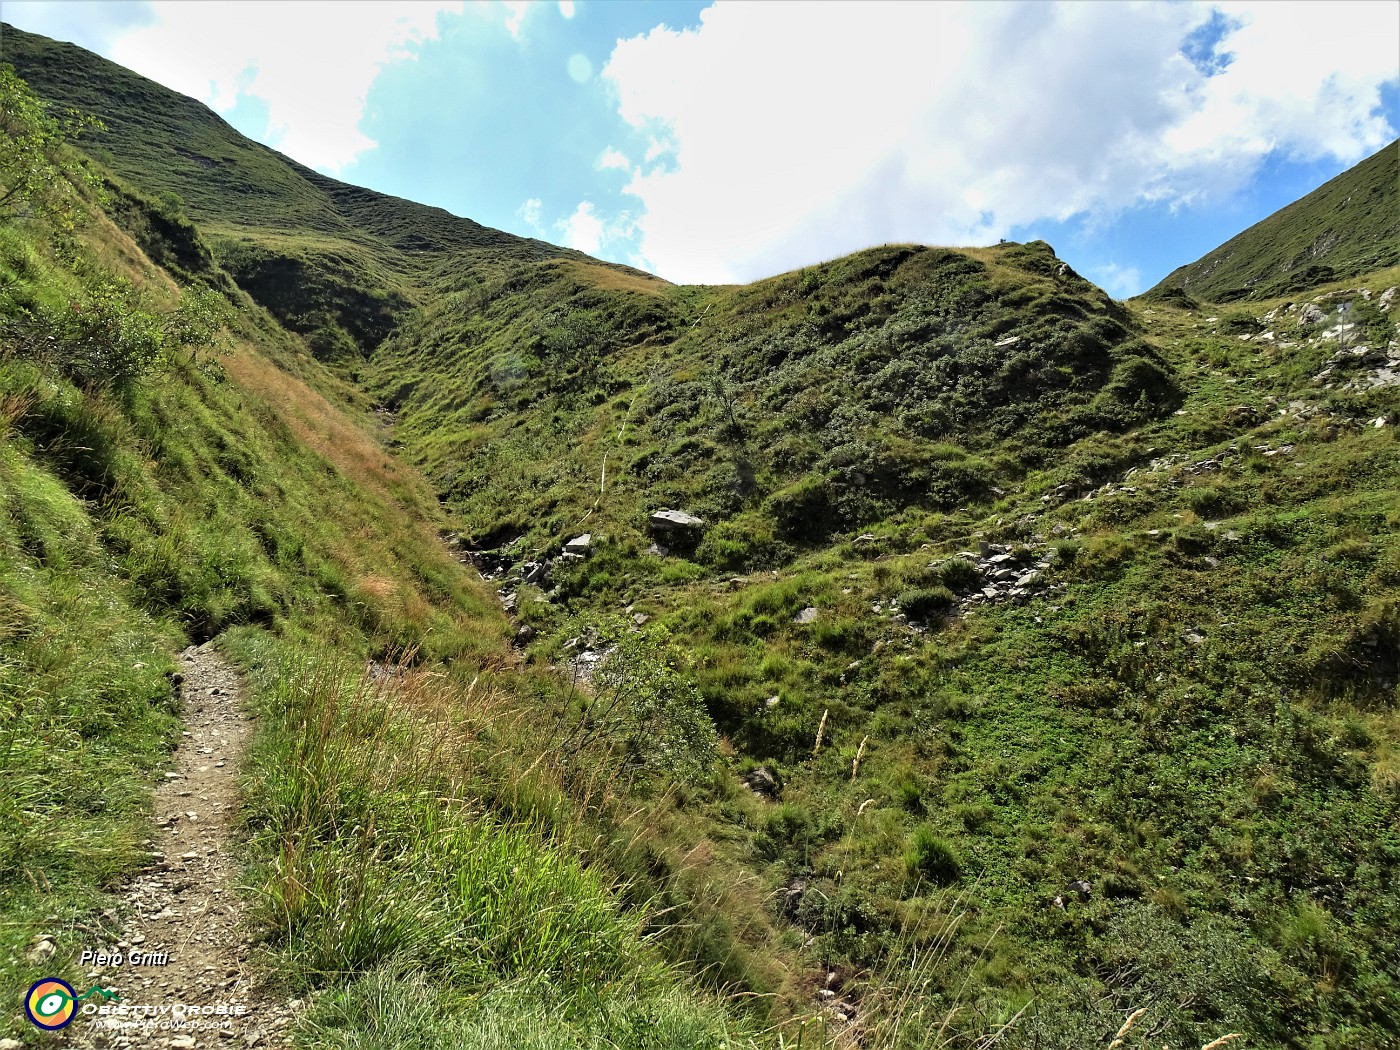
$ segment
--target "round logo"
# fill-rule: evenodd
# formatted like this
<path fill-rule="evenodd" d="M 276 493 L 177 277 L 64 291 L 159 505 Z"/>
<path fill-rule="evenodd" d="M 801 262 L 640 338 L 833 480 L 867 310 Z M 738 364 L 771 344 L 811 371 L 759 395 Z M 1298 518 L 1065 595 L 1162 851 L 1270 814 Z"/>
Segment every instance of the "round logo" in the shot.
<path fill-rule="evenodd" d="M 32 985 L 25 999 L 25 1012 L 28 1019 L 37 1027 L 47 1030 L 59 1030 L 70 1024 L 75 1014 L 76 994 L 72 986 L 59 978 L 46 978 Z"/>

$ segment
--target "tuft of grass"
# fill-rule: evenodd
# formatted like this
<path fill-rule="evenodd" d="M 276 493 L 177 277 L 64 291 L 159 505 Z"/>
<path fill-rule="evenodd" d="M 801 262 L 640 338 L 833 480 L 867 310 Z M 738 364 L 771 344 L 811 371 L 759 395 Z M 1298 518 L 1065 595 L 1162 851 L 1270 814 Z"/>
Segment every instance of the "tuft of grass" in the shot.
<path fill-rule="evenodd" d="M 910 837 L 904 858 L 906 871 L 911 878 L 928 880 L 937 885 L 944 885 L 956 881 L 962 873 L 962 861 L 953 845 L 937 834 L 934 828 L 925 824 L 916 828 Z"/>

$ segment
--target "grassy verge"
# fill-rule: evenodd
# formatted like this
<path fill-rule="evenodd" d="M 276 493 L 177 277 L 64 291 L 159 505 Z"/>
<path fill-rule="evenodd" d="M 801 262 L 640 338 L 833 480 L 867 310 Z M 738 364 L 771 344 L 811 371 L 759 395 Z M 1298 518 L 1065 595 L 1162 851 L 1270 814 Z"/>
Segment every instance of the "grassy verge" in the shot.
<path fill-rule="evenodd" d="M 736 1047 L 756 1044 L 715 1002 L 693 994 L 644 939 L 643 910 L 621 911 L 615 887 L 578 860 L 582 849 L 564 826 L 506 821 L 481 807 L 479 779 L 503 748 L 495 736 L 525 713 L 505 710 L 503 697 L 479 688 L 453 688 L 444 675 L 398 667 L 375 680 L 331 663 L 300 663 L 263 632 L 243 628 L 227 636 L 225 644 L 250 671 L 263 728 L 249 768 L 249 844 L 270 969 L 298 989 L 316 989 L 315 1004 L 301 1025 L 300 1038 L 306 1046 Z"/>
<path fill-rule="evenodd" d="M 0 786 L 0 985 L 20 989 L 57 971 L 75 978 L 70 960 L 94 939 L 114 932 L 116 915 L 107 911 L 106 891 L 145 862 L 149 781 L 162 767 L 178 728 L 168 677 L 174 633 L 142 612 L 118 588 L 83 503 L 13 444 L 11 435 L 0 429 Z M 7 1010 L 0 1031 L 12 1032 L 18 1022 Z M 42 944 L 46 936 L 54 947 L 54 962 Z"/>

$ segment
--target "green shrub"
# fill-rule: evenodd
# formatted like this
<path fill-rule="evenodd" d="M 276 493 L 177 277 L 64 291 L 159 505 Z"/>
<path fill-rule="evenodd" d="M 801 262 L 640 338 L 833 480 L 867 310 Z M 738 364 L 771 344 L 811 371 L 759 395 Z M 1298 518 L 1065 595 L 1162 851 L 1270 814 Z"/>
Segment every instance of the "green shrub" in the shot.
<path fill-rule="evenodd" d="M 1192 511 L 1202 518 L 1221 518 L 1237 512 L 1242 509 L 1242 499 L 1235 493 L 1208 486 L 1200 486 L 1187 489 L 1185 493 L 1185 500 Z"/>
<path fill-rule="evenodd" d="M 957 880 L 961 876 L 962 862 L 954 847 L 938 835 L 930 825 L 921 825 L 911 834 L 904 858 L 907 872 L 912 878 L 929 880 L 939 885 L 947 885 Z"/>
<path fill-rule="evenodd" d="M 900 594 L 898 599 L 901 610 L 914 620 L 927 620 L 946 612 L 956 604 L 957 599 L 954 593 L 941 585 L 933 587 L 909 589 Z"/>
<path fill-rule="evenodd" d="M 771 523 L 758 514 L 745 513 L 716 525 L 709 530 L 695 552 L 695 560 L 720 571 L 738 571 L 781 563 L 786 559 L 788 548 L 776 540 Z"/>
<path fill-rule="evenodd" d="M 791 849 L 801 863 L 806 863 L 818 837 L 810 813 L 803 807 L 785 803 L 780 805 L 764 819 L 762 832 L 756 837 L 755 847 L 760 854 L 769 859 L 777 859 Z"/>
<path fill-rule="evenodd" d="M 976 563 L 964 558 L 950 558 L 939 564 L 937 568 L 937 573 L 943 585 L 952 591 L 958 593 L 966 593 L 981 587 L 983 580 L 982 574 Z"/>
<path fill-rule="evenodd" d="M 183 293 L 178 308 L 167 314 L 156 313 L 147 297 L 119 278 L 110 278 L 56 305 L 44 305 L 10 315 L 3 322 L 3 336 L 24 355 L 54 368 L 83 388 L 127 390 L 134 381 L 155 368 L 180 363 L 183 354 L 191 360 L 199 350 L 213 345 L 223 324 L 227 304 L 216 291 L 192 290 Z"/>
<path fill-rule="evenodd" d="M 911 774 L 907 774 L 899 779 L 893 788 L 894 801 L 903 809 L 912 813 L 920 813 L 923 809 L 923 788 L 919 781 Z"/>
<path fill-rule="evenodd" d="M 812 627 L 810 634 L 813 641 L 823 649 L 833 652 L 847 652 L 858 654 L 868 651 L 869 645 L 869 630 L 862 620 L 838 615 L 818 620 Z"/>
<path fill-rule="evenodd" d="M 953 808 L 953 815 L 963 822 L 964 826 L 971 831 L 982 827 L 987 824 L 993 819 L 994 813 L 992 807 L 985 803 L 975 802 L 961 803 Z"/>
<path fill-rule="evenodd" d="M 857 886 L 849 883 L 837 884 L 828 879 L 816 879 L 806 890 L 797 909 L 797 922 L 804 928 L 819 933 L 861 933 L 875 925 L 875 911 L 867 897 Z"/>

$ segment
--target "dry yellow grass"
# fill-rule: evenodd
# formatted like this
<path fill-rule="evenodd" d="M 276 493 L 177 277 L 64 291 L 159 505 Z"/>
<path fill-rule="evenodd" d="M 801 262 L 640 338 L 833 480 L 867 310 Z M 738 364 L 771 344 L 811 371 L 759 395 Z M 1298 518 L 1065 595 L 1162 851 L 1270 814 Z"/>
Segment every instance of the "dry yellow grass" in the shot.
<path fill-rule="evenodd" d="M 304 381 L 279 368 L 247 344 L 240 341 L 223 361 L 229 376 L 239 387 L 253 394 L 275 411 L 296 439 L 331 464 L 340 475 L 357 486 L 365 488 L 385 500 L 394 501 L 409 495 L 420 510 L 430 503 L 427 485 L 390 457 L 366 430 L 354 424 L 344 410 L 329 403 L 325 397 Z"/>
<path fill-rule="evenodd" d="M 358 590 L 370 597 L 382 601 L 386 601 L 398 596 L 398 588 L 394 582 L 381 575 L 369 574 L 358 581 Z"/>
<path fill-rule="evenodd" d="M 1114 1050 L 1123 1045 L 1126 1035 L 1147 1012 L 1147 1008 L 1140 1008 L 1128 1016 L 1115 1035 L 1109 1046 L 1108 1050 Z"/>
<path fill-rule="evenodd" d="M 654 295 L 662 294 L 672 287 L 670 283 L 659 277 L 638 271 L 620 269 L 596 263 L 584 262 L 580 260 L 567 260 L 557 264 L 561 270 L 599 289 L 618 291 L 631 291 Z"/>

